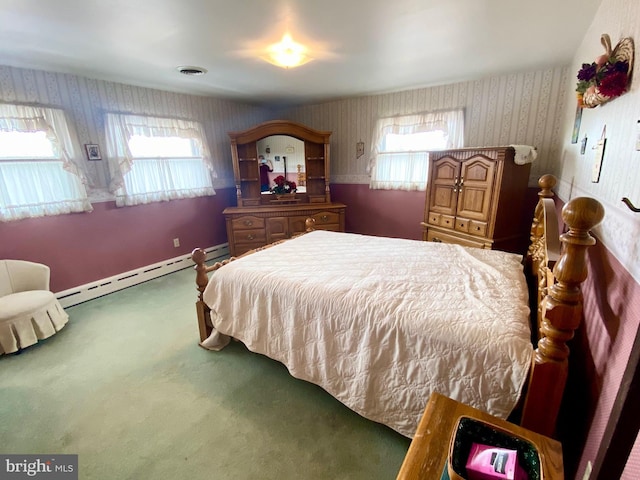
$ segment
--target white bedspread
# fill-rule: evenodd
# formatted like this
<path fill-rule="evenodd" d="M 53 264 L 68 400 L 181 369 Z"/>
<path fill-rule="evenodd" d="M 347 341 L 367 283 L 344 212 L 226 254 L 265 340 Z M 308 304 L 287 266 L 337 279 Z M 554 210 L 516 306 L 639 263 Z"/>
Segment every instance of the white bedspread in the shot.
<path fill-rule="evenodd" d="M 211 309 L 212 321 L 217 331 L 202 344 L 215 349 L 219 345 L 220 333 L 239 339 L 252 351 L 264 354 L 285 364 L 293 376 L 319 385 L 350 408 L 367 418 L 385 424 L 406 436 L 412 437 L 430 394 L 435 391 L 504 418 L 513 410 L 526 379 L 533 353 L 530 337 L 528 295 L 520 256 L 502 252 L 467 248 L 455 245 L 320 231 L 316 231 L 236 260 L 213 273 L 204 294 L 204 300 Z"/>

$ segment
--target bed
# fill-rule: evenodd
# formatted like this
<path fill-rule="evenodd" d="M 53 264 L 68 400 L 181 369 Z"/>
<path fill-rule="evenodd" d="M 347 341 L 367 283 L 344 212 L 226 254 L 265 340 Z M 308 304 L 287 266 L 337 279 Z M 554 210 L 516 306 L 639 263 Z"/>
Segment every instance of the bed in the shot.
<path fill-rule="evenodd" d="M 248 349 L 282 362 L 294 377 L 317 384 L 358 414 L 386 425 L 409 438 L 413 436 L 429 396 L 435 391 L 504 419 L 517 417 L 522 425 L 549 436 L 553 433 L 567 373 L 568 342 L 581 317 L 580 283 L 586 278 L 585 249 L 595 241 L 588 233 L 603 217 L 601 204 L 590 198 L 574 199 L 565 206 L 562 214 L 569 231 L 561 237 L 564 247 L 562 256 L 552 191 L 556 178 L 547 175 L 540 179 L 541 192 L 531 229 L 531 244 L 525 260 L 517 254 L 447 244 L 314 230 L 211 266 L 205 264 L 206 253 L 199 249 L 193 251 L 199 294 L 197 305 L 201 347 L 221 351 L 232 338 L 244 343 Z"/>

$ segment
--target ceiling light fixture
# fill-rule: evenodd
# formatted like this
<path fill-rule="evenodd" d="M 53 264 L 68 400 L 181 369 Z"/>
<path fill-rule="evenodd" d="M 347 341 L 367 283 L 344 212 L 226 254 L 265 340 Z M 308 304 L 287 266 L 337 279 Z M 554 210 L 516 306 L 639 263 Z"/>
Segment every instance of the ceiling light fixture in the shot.
<path fill-rule="evenodd" d="M 263 58 L 267 61 L 277 66 L 284 68 L 292 68 L 300 66 L 312 60 L 312 58 L 307 55 L 308 48 L 303 45 L 296 42 L 292 39 L 289 33 L 285 33 L 281 41 L 271 45 L 267 48 L 267 56 Z"/>
<path fill-rule="evenodd" d="M 191 66 L 181 66 L 177 67 L 177 69 L 181 74 L 193 76 L 203 75 L 207 73 L 207 70 L 201 67 Z"/>

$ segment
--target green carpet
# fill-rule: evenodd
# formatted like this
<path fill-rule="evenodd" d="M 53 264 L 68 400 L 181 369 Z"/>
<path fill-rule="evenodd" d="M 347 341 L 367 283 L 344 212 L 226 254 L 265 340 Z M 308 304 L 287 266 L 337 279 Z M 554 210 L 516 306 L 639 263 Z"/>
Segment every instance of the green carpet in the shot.
<path fill-rule="evenodd" d="M 197 346 L 194 271 L 187 269 L 67 309 L 71 320 L 61 332 L 16 355 L 0 355 L 0 453 L 79 454 L 79 479 L 395 479 L 410 441 L 386 427 L 360 417 L 317 386 L 292 378 L 282 364 L 248 351 L 242 344 L 235 342 L 221 352 L 209 352 Z"/>

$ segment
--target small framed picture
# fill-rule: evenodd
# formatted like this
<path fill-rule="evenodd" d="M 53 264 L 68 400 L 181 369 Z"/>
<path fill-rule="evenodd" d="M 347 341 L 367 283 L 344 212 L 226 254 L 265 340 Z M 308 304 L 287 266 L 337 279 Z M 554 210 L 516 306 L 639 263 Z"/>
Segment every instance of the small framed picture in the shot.
<path fill-rule="evenodd" d="M 587 142 L 588 140 L 587 136 L 585 135 L 581 142 L 580 154 L 583 155 L 585 154 Z"/>
<path fill-rule="evenodd" d="M 96 144 L 85 144 L 87 155 L 88 160 L 92 161 L 101 160 L 101 156 L 99 148 L 100 147 Z"/>
<path fill-rule="evenodd" d="M 574 125 L 572 133 L 571 143 L 574 144 L 578 143 L 579 134 L 581 123 L 582 115 L 582 111 L 583 109 L 578 105 L 576 109 L 574 123 Z"/>
<path fill-rule="evenodd" d="M 592 183 L 597 183 L 600 181 L 600 177 L 605 150 L 606 142 L 606 138 L 602 138 L 602 139 L 598 141 L 594 147 L 595 151 L 595 155 L 592 173 Z"/>

